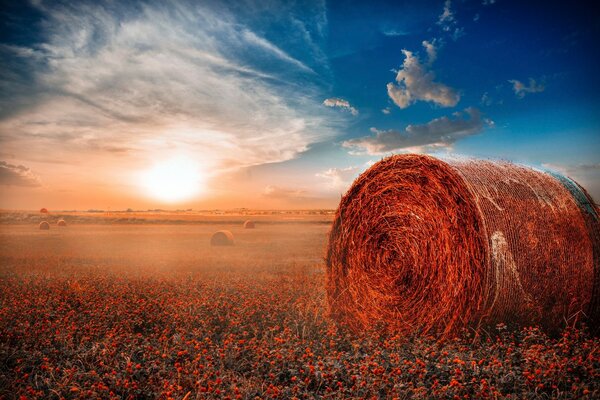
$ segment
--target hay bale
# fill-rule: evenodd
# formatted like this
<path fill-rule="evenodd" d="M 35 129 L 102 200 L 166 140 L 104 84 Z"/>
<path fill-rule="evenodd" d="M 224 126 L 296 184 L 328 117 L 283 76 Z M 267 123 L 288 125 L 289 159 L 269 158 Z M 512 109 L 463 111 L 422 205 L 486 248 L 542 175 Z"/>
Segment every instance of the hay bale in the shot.
<path fill-rule="evenodd" d="M 40 214 L 41 213 L 47 214 L 48 212 L 49 211 L 45 208 L 41 208 L 40 210 Z"/>
<path fill-rule="evenodd" d="M 255 224 L 254 221 L 250 220 L 248 220 L 244 222 L 244 229 L 253 229 L 255 228 Z"/>
<path fill-rule="evenodd" d="M 566 177 L 504 162 L 469 160 L 443 161 L 429 156 L 397 155 L 378 162 L 359 177 L 341 200 L 329 237 L 327 253 L 327 289 L 330 312 L 334 318 L 356 330 L 369 328 L 380 322 L 399 334 L 436 333 L 443 337 L 452 336 L 463 328 L 502 322 L 523 325 L 540 325 L 550 332 L 588 316 L 587 323 L 594 329 L 598 329 L 600 292 L 600 228 L 597 211 L 591 198 L 579 185 Z"/>
<path fill-rule="evenodd" d="M 40 221 L 39 228 L 41 230 L 49 230 L 50 228 L 50 224 L 46 221 L 42 221 L 41 223 Z"/>
<path fill-rule="evenodd" d="M 65 220 L 61 219 L 57 221 L 57 226 L 66 227 L 67 225 Z"/>
<path fill-rule="evenodd" d="M 214 246 L 233 246 L 234 244 L 234 237 L 232 233 L 230 231 L 226 230 L 221 230 L 214 233 L 211 238 L 211 245 Z"/>

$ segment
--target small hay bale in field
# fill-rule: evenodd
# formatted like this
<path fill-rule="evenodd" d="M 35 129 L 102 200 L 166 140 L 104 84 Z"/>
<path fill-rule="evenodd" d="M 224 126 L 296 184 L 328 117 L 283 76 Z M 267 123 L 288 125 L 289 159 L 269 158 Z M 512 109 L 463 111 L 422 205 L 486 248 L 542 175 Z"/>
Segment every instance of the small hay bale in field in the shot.
<path fill-rule="evenodd" d="M 67 225 L 65 221 L 66 220 L 61 219 L 57 221 L 57 226 L 66 227 Z"/>
<path fill-rule="evenodd" d="M 40 214 L 41 213 L 47 214 L 48 212 L 49 211 L 45 208 L 41 208 L 40 210 Z"/>
<path fill-rule="evenodd" d="M 244 229 L 253 229 L 255 228 L 255 224 L 254 221 L 250 220 L 248 220 L 244 222 Z"/>
<path fill-rule="evenodd" d="M 434 333 L 442 337 L 453 336 L 463 328 L 500 323 L 523 325 L 538 325 L 553 333 L 568 324 L 584 321 L 594 330 L 598 330 L 600 307 L 600 227 L 597 209 L 588 193 L 570 178 L 509 163 L 462 159 L 445 161 L 428 156 L 414 155 L 396 155 L 376 163 L 359 177 L 341 200 L 330 234 L 326 258 L 328 300 L 332 317 L 356 330 L 366 329 L 382 322 L 392 333 Z"/>
<path fill-rule="evenodd" d="M 211 238 L 211 245 L 214 246 L 233 246 L 234 244 L 234 237 L 232 233 L 230 231 L 226 230 L 221 230 L 214 233 Z"/>
<path fill-rule="evenodd" d="M 41 223 L 40 221 L 39 228 L 41 230 L 49 230 L 50 228 L 50 224 L 46 221 L 42 221 Z"/>

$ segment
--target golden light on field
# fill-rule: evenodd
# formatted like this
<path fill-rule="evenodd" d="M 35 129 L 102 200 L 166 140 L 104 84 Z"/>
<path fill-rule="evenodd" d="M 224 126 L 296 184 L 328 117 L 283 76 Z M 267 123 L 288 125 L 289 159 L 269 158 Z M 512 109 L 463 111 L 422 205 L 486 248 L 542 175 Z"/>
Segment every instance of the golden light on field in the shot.
<path fill-rule="evenodd" d="M 158 163 L 148 170 L 141 173 L 140 180 L 141 185 L 148 195 L 158 200 L 172 203 L 187 200 L 201 193 L 205 190 L 205 176 L 199 165 L 189 158 L 180 157 Z"/>

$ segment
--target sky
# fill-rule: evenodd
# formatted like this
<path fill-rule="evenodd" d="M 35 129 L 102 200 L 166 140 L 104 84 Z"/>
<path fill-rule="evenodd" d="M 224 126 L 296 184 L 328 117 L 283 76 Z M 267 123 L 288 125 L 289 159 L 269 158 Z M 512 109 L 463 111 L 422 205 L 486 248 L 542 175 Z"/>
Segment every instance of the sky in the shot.
<path fill-rule="evenodd" d="M 419 153 L 509 160 L 561 172 L 580 182 L 598 202 L 600 193 L 600 55 L 596 39 L 600 36 L 600 14 L 591 2 L 513 2 L 505 0 L 375 1 L 108 1 L 1 1 L 0 16 L 0 209 L 120 209 L 335 208 L 341 196 L 357 176 L 375 162 L 390 154 Z"/>

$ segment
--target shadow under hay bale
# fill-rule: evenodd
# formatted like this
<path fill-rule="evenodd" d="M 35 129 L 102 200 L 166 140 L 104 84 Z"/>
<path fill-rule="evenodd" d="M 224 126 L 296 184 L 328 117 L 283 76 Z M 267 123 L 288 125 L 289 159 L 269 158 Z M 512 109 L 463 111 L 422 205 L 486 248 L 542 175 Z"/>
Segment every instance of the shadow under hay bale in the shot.
<path fill-rule="evenodd" d="M 65 227 L 67 226 L 66 222 L 62 219 L 61 219 L 57 221 L 57 226 Z"/>
<path fill-rule="evenodd" d="M 234 237 L 232 233 L 230 231 L 226 230 L 221 230 L 214 233 L 211 238 L 211 246 L 233 246 L 234 244 Z"/>
<path fill-rule="evenodd" d="M 443 160 L 421 155 L 396 155 L 378 162 L 360 176 L 341 200 L 330 234 L 327 252 L 327 290 L 331 316 L 357 330 L 366 329 L 382 322 L 390 331 L 402 334 L 421 333 L 436 333 L 443 337 L 452 336 L 464 328 L 503 322 L 522 325 L 539 325 L 551 332 L 584 321 L 595 330 L 599 327 L 600 229 L 597 210 L 588 193 L 570 179 L 510 163 L 472 160 Z"/>
<path fill-rule="evenodd" d="M 40 221 L 39 228 L 41 230 L 49 230 L 50 228 L 50 224 L 46 221 L 42 221 L 41 223 Z"/>
<path fill-rule="evenodd" d="M 250 220 L 248 220 L 244 222 L 244 229 L 253 229 L 255 228 L 255 224 L 254 221 Z"/>

